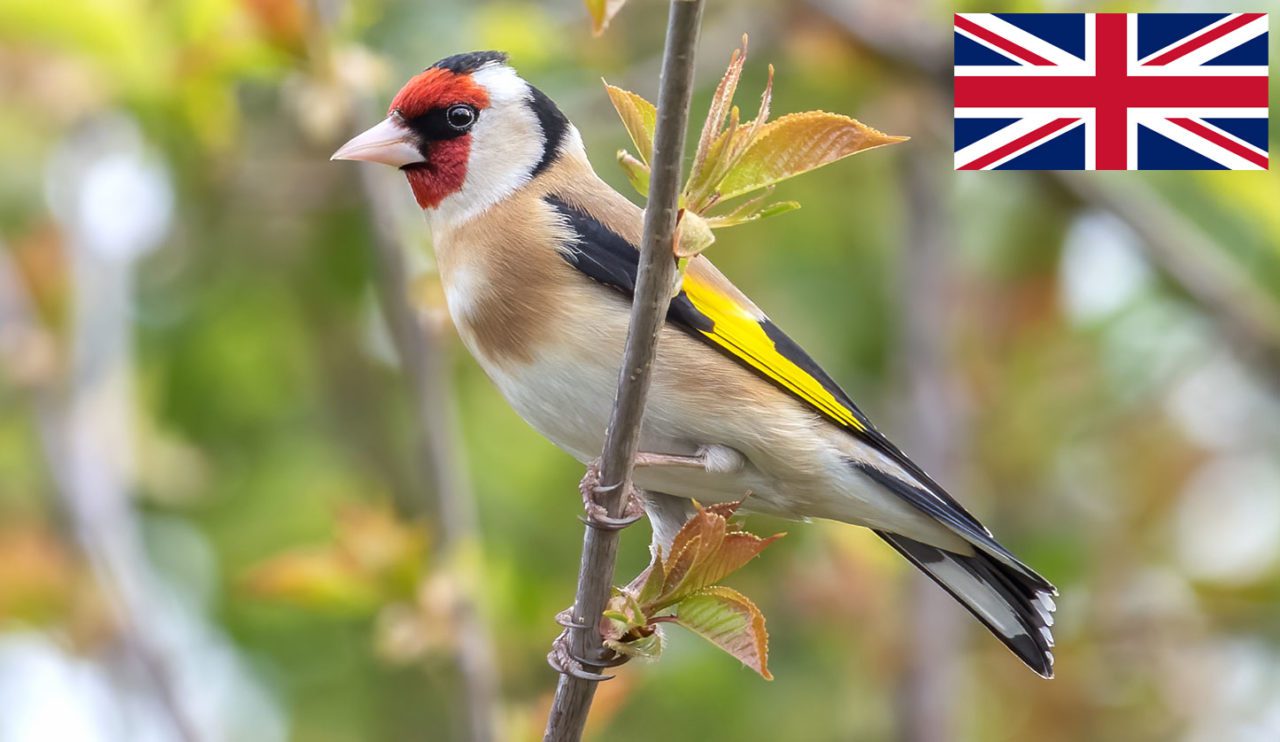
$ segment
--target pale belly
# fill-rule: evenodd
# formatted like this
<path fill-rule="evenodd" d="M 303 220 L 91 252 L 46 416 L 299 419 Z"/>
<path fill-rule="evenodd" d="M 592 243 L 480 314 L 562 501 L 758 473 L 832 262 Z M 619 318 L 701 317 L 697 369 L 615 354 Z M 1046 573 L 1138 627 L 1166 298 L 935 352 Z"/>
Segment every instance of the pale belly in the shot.
<path fill-rule="evenodd" d="M 517 413 L 543 436 L 584 464 L 600 456 L 617 386 L 618 368 L 602 365 L 567 364 L 543 361 L 514 369 L 486 368 L 488 374 Z M 702 471 L 688 468 L 638 468 L 634 476 L 638 487 L 711 503 L 738 500 L 750 492 L 752 497 L 773 501 L 780 495 L 778 484 L 749 459 L 741 469 L 732 473 Z M 678 401 L 662 394 L 671 390 L 657 386 L 649 397 L 640 440 L 640 451 L 693 456 L 704 445 L 742 446 L 745 442 L 728 429 L 715 430 L 713 424 L 687 425 L 688 409 L 678 409 Z"/>
<path fill-rule="evenodd" d="M 837 442 L 844 437 L 804 407 L 774 392 L 773 388 L 676 329 L 666 329 L 659 350 L 660 357 L 680 363 L 659 363 L 647 402 L 639 443 L 640 451 L 693 456 L 700 446 L 724 446 L 740 453 L 746 462 L 733 472 L 713 472 L 687 467 L 638 467 L 633 477 L 638 488 L 711 503 L 745 500 L 744 510 L 793 518 L 836 517 L 847 521 L 862 501 L 877 511 L 886 498 L 857 482 Z M 602 361 L 603 355 L 621 357 L 620 340 L 612 352 L 576 353 L 569 357 L 549 357 L 547 352 L 531 363 L 496 363 L 474 348 L 474 355 L 514 410 L 543 436 L 584 464 L 600 456 L 618 382 L 619 364 Z"/>

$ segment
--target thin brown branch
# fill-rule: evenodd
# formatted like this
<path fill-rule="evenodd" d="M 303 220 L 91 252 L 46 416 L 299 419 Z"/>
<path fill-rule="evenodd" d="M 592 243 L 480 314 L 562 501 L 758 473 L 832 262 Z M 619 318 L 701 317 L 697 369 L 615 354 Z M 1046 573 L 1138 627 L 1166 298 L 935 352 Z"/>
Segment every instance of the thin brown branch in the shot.
<path fill-rule="evenodd" d="M 675 0 L 671 2 L 659 89 L 650 192 L 646 211 L 636 287 L 617 394 L 601 458 L 600 481 L 605 487 L 617 485 L 600 499 L 610 516 L 621 516 L 627 494 L 631 491 L 633 461 L 637 451 L 644 406 L 651 380 L 658 335 L 671 300 L 676 273 L 673 249 L 678 217 L 677 206 L 697 44 L 703 7 L 703 0 Z M 571 652 L 579 657 L 599 657 L 602 649 L 599 626 L 613 581 L 619 533 L 586 527 L 573 615 L 574 628 L 570 633 Z M 595 682 L 563 674 L 559 680 L 544 739 L 553 742 L 574 742 L 581 738 L 595 690 Z"/>
<path fill-rule="evenodd" d="M 384 187 L 383 172 L 360 167 L 361 186 L 374 228 L 375 287 L 379 302 L 413 402 L 418 460 L 426 463 L 441 520 L 442 549 L 447 564 L 463 569 L 478 540 L 477 517 L 469 482 L 460 463 L 456 406 L 450 390 L 446 345 L 438 330 L 424 321 L 412 304 L 395 196 Z M 494 653 L 489 636 L 478 612 L 472 583 L 461 583 L 452 610 L 458 634 L 457 659 L 463 679 L 463 694 L 469 721 L 468 739 L 478 742 L 496 740 L 497 679 Z"/>

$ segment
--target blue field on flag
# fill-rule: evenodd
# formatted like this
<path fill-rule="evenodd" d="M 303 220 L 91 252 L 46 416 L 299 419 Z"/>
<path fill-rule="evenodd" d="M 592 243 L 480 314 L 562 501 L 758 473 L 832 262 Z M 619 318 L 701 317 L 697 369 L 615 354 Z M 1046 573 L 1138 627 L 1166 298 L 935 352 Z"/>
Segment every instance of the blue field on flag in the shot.
<path fill-rule="evenodd" d="M 955 169 L 960 170 L 1002 169 L 1021 170 L 1268 170 L 1268 15 L 1264 13 L 1045 13 L 999 14 L 963 13 L 954 15 L 955 63 Z"/>

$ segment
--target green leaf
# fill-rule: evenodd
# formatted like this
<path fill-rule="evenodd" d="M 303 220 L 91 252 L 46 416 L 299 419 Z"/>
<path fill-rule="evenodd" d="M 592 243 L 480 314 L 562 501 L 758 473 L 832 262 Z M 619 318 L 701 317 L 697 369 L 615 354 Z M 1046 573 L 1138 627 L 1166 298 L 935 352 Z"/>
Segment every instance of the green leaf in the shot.
<path fill-rule="evenodd" d="M 771 204 L 758 212 L 754 215 L 753 219 L 763 219 L 800 209 L 801 205 L 796 201 L 784 201 Z"/>
<path fill-rule="evenodd" d="M 765 206 L 760 206 L 773 194 L 774 186 L 765 187 L 764 192 L 738 205 L 727 213 L 706 218 L 709 227 L 713 229 L 719 229 L 738 225 L 788 212 L 800 208 L 800 203 L 793 201 L 787 201 L 779 202 Z"/>
<path fill-rule="evenodd" d="M 638 94 L 610 85 L 606 81 L 605 86 L 612 103 L 637 150 L 640 160 L 647 165 L 652 154 L 654 133 L 656 126 L 656 107 Z"/>
<path fill-rule="evenodd" d="M 676 622 L 706 639 L 761 675 L 765 680 L 773 680 L 767 666 L 768 640 L 764 616 L 751 600 L 737 591 L 721 586 L 714 586 L 689 596 L 677 604 L 675 611 Z"/>
<path fill-rule="evenodd" d="M 618 150 L 617 158 L 633 188 L 642 196 L 648 197 L 650 178 L 650 169 L 648 165 L 637 159 L 625 150 Z"/>
<path fill-rule="evenodd" d="M 786 115 L 763 126 L 755 139 L 718 184 L 717 190 L 721 200 L 747 193 L 812 170 L 864 150 L 905 141 L 906 137 L 887 135 L 846 116 L 818 111 Z"/>
<path fill-rule="evenodd" d="M 721 229 L 755 221 L 799 209 L 801 205 L 795 201 L 784 201 L 771 204 L 757 211 L 752 211 L 741 216 L 733 217 L 712 217 L 707 220 L 708 226 L 712 229 Z"/>

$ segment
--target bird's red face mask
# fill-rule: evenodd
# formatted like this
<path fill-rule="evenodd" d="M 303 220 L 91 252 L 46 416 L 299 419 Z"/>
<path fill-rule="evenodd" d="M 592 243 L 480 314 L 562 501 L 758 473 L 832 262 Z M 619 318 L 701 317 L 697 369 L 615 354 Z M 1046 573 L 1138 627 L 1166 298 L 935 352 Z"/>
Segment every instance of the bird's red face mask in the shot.
<path fill-rule="evenodd" d="M 397 167 L 406 175 L 418 203 L 424 209 L 437 207 L 443 199 L 460 190 L 465 183 L 472 140 L 470 131 L 489 104 L 489 94 L 469 74 L 433 67 L 414 77 L 401 89 L 392 102 L 386 119 L 347 142 L 330 158 L 377 162 Z"/>

